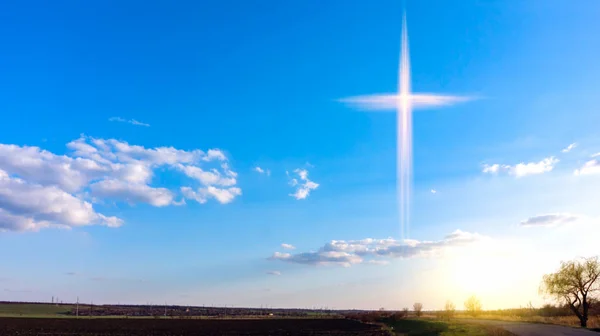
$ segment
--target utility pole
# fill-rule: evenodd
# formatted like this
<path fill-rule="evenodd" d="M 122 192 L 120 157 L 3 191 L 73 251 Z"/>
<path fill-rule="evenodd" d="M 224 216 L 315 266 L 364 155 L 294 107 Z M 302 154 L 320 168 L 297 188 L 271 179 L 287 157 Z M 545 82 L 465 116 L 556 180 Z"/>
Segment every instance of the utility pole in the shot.
<path fill-rule="evenodd" d="M 76 311 L 76 315 L 78 318 L 79 306 L 79 297 L 77 297 Z"/>

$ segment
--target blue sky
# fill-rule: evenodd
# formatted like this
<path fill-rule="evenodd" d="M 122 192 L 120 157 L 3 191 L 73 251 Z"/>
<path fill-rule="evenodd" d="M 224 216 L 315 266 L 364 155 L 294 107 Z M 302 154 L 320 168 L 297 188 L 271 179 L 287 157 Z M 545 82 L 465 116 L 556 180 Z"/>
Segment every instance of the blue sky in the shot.
<path fill-rule="evenodd" d="M 338 102 L 341 98 L 397 91 L 402 1 L 316 1 L 203 2 L 65 1 L 55 5 L 37 1 L 0 4 L 0 70 L 0 181 L 0 254 L 0 286 L 3 298 L 17 300 L 49 300 L 51 296 L 97 302 L 206 304 L 293 307 L 402 308 L 417 300 L 434 309 L 449 299 L 459 302 L 474 292 L 491 308 L 536 302 L 540 277 L 566 258 L 598 252 L 590 236 L 578 237 L 578 229 L 598 233 L 595 199 L 600 182 L 600 163 L 592 156 L 600 151 L 600 139 L 597 134 L 600 78 L 597 1 L 411 1 L 406 2 L 414 91 L 480 97 L 465 103 L 414 112 L 414 200 L 410 242 L 400 242 L 396 195 L 396 132 L 394 112 L 364 111 Z M 498 283 L 503 292 L 481 285 L 473 271 L 495 260 Z M 383 248 L 378 258 L 349 249 Z M 406 243 L 414 249 L 398 253 L 389 249 Z M 568 234 L 578 238 L 578 245 L 563 244 Z M 439 278 L 449 279 L 444 286 L 429 287 Z M 368 243 L 367 238 L 392 240 Z"/>

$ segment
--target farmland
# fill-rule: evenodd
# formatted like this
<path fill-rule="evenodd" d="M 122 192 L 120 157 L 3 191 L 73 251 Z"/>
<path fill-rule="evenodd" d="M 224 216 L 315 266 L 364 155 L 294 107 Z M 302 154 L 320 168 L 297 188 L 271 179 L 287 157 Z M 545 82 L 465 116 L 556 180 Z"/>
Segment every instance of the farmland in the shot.
<path fill-rule="evenodd" d="M 375 336 L 389 335 L 381 327 L 344 319 L 235 319 L 114 319 L 100 318 L 88 319 L 30 318 L 0 318 L 0 334 L 10 336 L 14 335 L 25 336 L 41 335 L 54 336 L 69 334 L 74 335 L 92 336 L 151 335 L 176 335 L 180 336 L 195 335 L 207 336 L 218 335 L 288 335 L 292 336 L 311 335 L 327 335 L 350 336 L 356 335 Z"/>
<path fill-rule="evenodd" d="M 192 318 L 211 318 L 272 317 L 308 318 L 340 317 L 341 311 L 337 311 L 301 309 L 246 308 L 236 307 L 210 307 L 188 306 L 142 305 L 99 305 L 81 304 L 77 305 L 72 303 L 67 304 L 0 302 L 0 317 L 42 317 L 47 318 L 52 317 L 57 318 L 78 317 L 115 317 L 146 318 L 150 317 L 161 318 L 177 318 L 181 319 Z"/>

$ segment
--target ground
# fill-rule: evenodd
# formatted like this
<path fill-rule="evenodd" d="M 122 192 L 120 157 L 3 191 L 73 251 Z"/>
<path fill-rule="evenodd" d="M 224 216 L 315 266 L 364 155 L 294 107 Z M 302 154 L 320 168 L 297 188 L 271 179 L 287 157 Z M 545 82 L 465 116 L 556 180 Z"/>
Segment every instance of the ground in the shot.
<path fill-rule="evenodd" d="M 461 335 L 478 336 L 509 336 L 514 335 L 509 332 L 494 326 L 467 323 L 455 320 L 449 321 L 444 321 L 425 319 L 405 319 L 387 323 L 388 326 L 393 328 L 393 331 L 397 334 L 411 336 L 457 336 Z"/>
<path fill-rule="evenodd" d="M 289 336 L 320 335 L 343 336 L 386 336 L 390 334 L 377 325 L 371 325 L 345 319 L 193 319 L 130 319 L 84 318 L 76 319 L 44 318 L 0 318 L 0 335 L 13 336 L 27 336 L 42 335 L 49 336 L 68 335 L 95 336 L 161 336 L 165 335 L 174 336 L 207 336 L 226 335 L 233 336 L 242 335 Z"/>

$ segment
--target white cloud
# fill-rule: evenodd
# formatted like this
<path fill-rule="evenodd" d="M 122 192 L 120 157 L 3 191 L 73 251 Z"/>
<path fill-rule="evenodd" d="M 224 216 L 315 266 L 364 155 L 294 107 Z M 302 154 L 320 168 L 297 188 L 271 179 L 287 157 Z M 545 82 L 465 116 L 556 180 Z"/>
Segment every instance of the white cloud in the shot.
<path fill-rule="evenodd" d="M 227 159 L 225 155 L 221 150 L 215 149 L 212 149 L 208 150 L 207 154 L 203 159 L 206 161 L 218 160 L 219 161 L 226 161 Z"/>
<path fill-rule="evenodd" d="M 296 191 L 289 195 L 298 200 L 305 199 L 309 196 L 311 191 L 317 189 L 320 185 L 308 179 L 308 171 L 305 169 L 295 169 L 294 172 L 300 177 L 300 182 L 297 178 L 292 178 L 289 183 L 292 187 L 296 187 Z M 288 177 L 290 172 L 285 172 L 288 173 Z"/>
<path fill-rule="evenodd" d="M 223 186 L 232 186 L 236 184 L 236 179 L 232 177 L 225 177 L 220 174 L 215 168 L 210 171 L 206 171 L 200 168 L 195 166 L 189 166 L 180 164 L 175 167 L 184 172 L 187 176 L 193 178 L 197 180 L 201 183 L 206 186 L 216 185 Z"/>
<path fill-rule="evenodd" d="M 585 175 L 600 174 L 600 161 L 596 159 L 593 159 L 588 161 L 579 169 L 575 170 L 574 174 L 577 175 Z M 593 157 L 597 156 L 598 155 L 594 155 Z"/>
<path fill-rule="evenodd" d="M 262 174 L 267 174 L 265 175 L 270 176 L 271 173 L 269 169 L 264 169 L 258 166 L 257 166 L 253 168 L 254 171 L 259 173 Z"/>
<path fill-rule="evenodd" d="M 114 176 L 124 181 L 132 183 L 143 184 L 150 183 L 153 176 L 153 172 L 152 168 L 148 165 L 143 163 L 139 163 L 121 164 L 117 163 L 110 166 L 114 172 Z"/>
<path fill-rule="evenodd" d="M 138 126 L 150 127 L 150 125 L 146 123 L 141 122 L 134 119 L 126 119 L 119 117 L 113 117 L 109 118 L 109 121 L 114 122 L 118 122 L 127 123 Z"/>
<path fill-rule="evenodd" d="M 55 185 L 67 191 L 72 192 L 78 191 L 92 180 L 100 177 L 110 169 L 99 164 L 96 161 L 84 158 L 72 158 L 67 156 L 54 154 L 36 147 L 10 145 L 0 144 L 0 168 L 10 174 L 16 175 L 30 182 L 45 185 Z"/>
<path fill-rule="evenodd" d="M 431 189 L 431 191 L 429 191 L 433 194 L 436 194 L 437 192 L 437 190 L 435 189 Z"/>
<path fill-rule="evenodd" d="M 397 108 L 400 98 L 399 94 L 376 94 L 372 95 L 367 95 L 344 98 L 339 100 L 341 102 L 360 109 L 369 110 L 387 110 L 391 111 Z M 445 95 L 423 94 L 412 94 L 410 97 L 413 108 L 421 108 L 453 105 L 457 103 L 465 102 L 476 99 L 474 97 L 463 96 Z"/>
<path fill-rule="evenodd" d="M 529 218 L 525 220 L 520 223 L 521 226 L 534 227 L 538 226 L 541 227 L 547 227 L 556 226 L 573 223 L 581 219 L 583 217 L 579 215 L 570 214 L 566 213 L 555 213 L 551 214 L 546 214 L 534 216 Z"/>
<path fill-rule="evenodd" d="M 537 162 L 523 163 L 519 163 L 515 165 L 506 165 L 494 164 L 490 165 L 484 163 L 482 171 L 483 173 L 496 174 L 504 172 L 510 175 L 518 178 L 530 175 L 541 174 L 552 171 L 554 166 L 560 161 L 554 157 L 549 157 Z"/>
<path fill-rule="evenodd" d="M 408 240 L 400 241 L 392 238 L 382 239 L 375 239 L 369 238 L 360 240 L 344 241 L 338 241 L 334 240 L 326 244 L 317 251 L 294 254 L 286 253 L 276 252 L 268 259 L 284 261 L 292 263 L 312 265 L 339 265 L 345 267 L 349 267 L 355 264 L 367 263 L 382 264 L 386 261 L 381 258 L 408 258 L 442 254 L 445 249 L 460 246 L 471 244 L 482 240 L 486 238 L 478 234 L 457 230 L 438 241 L 424 241 Z"/>
<path fill-rule="evenodd" d="M 80 226 L 94 224 L 100 224 L 115 227 L 122 225 L 122 220 L 96 213 L 91 204 L 68 193 L 55 186 L 45 186 L 29 183 L 19 178 L 10 177 L 6 172 L 0 170 L 0 229 L 20 231 L 27 230 L 36 230 L 40 228 L 52 226 Z"/>
<path fill-rule="evenodd" d="M 279 271 L 270 271 L 266 272 L 268 275 L 281 276 L 282 273 Z"/>
<path fill-rule="evenodd" d="M 237 173 L 231 170 L 224 153 L 217 149 L 210 149 L 206 153 L 200 150 L 183 150 L 170 147 L 148 148 L 113 139 L 99 139 L 83 136 L 67 144 L 70 154 L 58 155 L 37 147 L 0 144 L 0 230 L 36 230 L 47 227 L 68 227 L 98 224 L 117 228 L 124 222 L 118 218 L 97 213 L 88 199 L 95 203 L 101 203 L 106 199 L 135 203 L 146 203 L 157 207 L 185 204 L 185 199 L 174 201 L 176 194 L 167 188 L 151 186 L 152 181 L 158 169 L 162 167 L 180 171 L 204 187 L 199 189 L 195 198 L 205 203 L 211 197 L 221 203 L 228 203 L 241 194 L 241 188 L 235 188 Z M 229 187 L 221 190 L 213 186 Z M 175 189 L 184 191 L 179 185 Z M 211 161 L 218 161 L 217 166 Z"/>
<path fill-rule="evenodd" d="M 367 264 L 380 265 L 388 265 L 390 262 L 387 260 L 368 260 Z"/>
<path fill-rule="evenodd" d="M 205 188 L 199 188 L 196 192 L 192 188 L 186 187 L 182 187 L 181 191 L 185 198 L 190 199 L 196 200 L 197 202 L 202 204 L 207 202 L 209 198 L 214 198 L 222 204 L 227 204 L 234 200 L 235 197 L 241 195 L 241 189 L 236 187 L 228 188 L 217 188 L 213 186 L 210 186 Z"/>
<path fill-rule="evenodd" d="M 281 246 L 283 249 L 294 250 L 296 247 L 290 244 L 282 243 Z"/>
<path fill-rule="evenodd" d="M 570 144 L 565 148 L 560 151 L 563 153 L 567 153 L 569 152 L 577 146 L 577 144 L 576 143 L 572 143 Z"/>
<path fill-rule="evenodd" d="M 172 205 L 174 196 L 172 192 L 165 188 L 153 188 L 145 184 L 133 183 L 117 180 L 103 180 L 90 185 L 91 195 L 100 198 L 122 200 L 132 204 L 139 203 L 147 203 L 157 207 Z"/>

